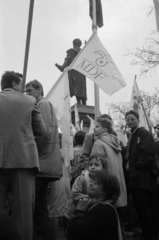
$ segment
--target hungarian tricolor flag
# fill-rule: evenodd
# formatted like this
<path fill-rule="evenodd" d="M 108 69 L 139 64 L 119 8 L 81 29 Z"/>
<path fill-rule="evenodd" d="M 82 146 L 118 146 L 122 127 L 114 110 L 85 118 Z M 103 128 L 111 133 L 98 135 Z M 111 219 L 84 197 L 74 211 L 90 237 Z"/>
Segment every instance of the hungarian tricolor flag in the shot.
<path fill-rule="evenodd" d="M 155 8 L 156 18 L 157 30 L 159 30 L 159 0 L 153 0 Z"/>
<path fill-rule="evenodd" d="M 102 9 L 101 0 L 96 0 L 96 17 L 97 25 L 98 27 L 102 27 L 103 25 L 103 18 Z M 89 0 L 90 4 L 89 13 L 92 20 L 93 17 L 93 0 Z"/>

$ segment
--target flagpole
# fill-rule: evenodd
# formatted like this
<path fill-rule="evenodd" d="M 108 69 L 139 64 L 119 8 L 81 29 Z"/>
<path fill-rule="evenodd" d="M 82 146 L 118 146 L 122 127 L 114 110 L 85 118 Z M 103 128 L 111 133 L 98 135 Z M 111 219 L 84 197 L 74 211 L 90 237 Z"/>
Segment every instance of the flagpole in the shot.
<path fill-rule="evenodd" d="M 34 0 L 30 0 L 29 14 L 28 19 L 27 35 L 26 40 L 25 55 L 24 59 L 23 74 L 22 88 L 22 92 L 24 92 L 26 79 L 27 69 L 28 62 L 29 50 L 30 44 L 31 32 L 32 24 L 33 12 L 34 4 Z"/>
<path fill-rule="evenodd" d="M 99 99 L 99 88 L 94 82 L 94 90 L 95 106 L 95 120 L 100 114 Z M 93 33 L 97 33 L 97 26 L 96 11 L 96 0 L 93 0 L 93 12 L 92 25 L 92 29 Z"/>

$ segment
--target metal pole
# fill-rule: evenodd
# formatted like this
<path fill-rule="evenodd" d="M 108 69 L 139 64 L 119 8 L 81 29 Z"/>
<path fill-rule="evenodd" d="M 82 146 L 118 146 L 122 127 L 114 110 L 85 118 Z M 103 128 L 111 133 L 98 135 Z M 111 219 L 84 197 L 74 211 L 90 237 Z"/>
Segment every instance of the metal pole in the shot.
<path fill-rule="evenodd" d="M 27 72 L 28 59 L 29 53 L 30 42 L 31 34 L 32 23 L 33 13 L 34 4 L 34 0 L 30 0 L 29 15 L 28 20 L 28 24 L 27 33 L 26 42 L 25 55 L 24 59 L 23 74 L 22 88 L 22 92 L 24 92 L 25 85 Z"/>
<path fill-rule="evenodd" d="M 96 119 L 100 114 L 99 99 L 99 88 L 96 84 L 95 82 L 94 85 L 94 90 L 95 106 L 95 121 Z M 93 0 L 93 12 L 92 25 L 92 29 L 93 33 L 96 33 L 97 31 L 97 26 L 96 11 L 96 0 Z"/>

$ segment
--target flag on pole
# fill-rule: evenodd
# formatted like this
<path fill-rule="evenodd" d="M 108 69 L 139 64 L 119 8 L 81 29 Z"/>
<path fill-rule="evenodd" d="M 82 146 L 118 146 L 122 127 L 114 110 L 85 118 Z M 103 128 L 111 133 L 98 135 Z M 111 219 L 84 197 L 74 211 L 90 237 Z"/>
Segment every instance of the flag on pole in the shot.
<path fill-rule="evenodd" d="M 159 0 L 153 0 L 155 8 L 156 22 L 157 26 L 157 30 L 159 30 Z"/>
<path fill-rule="evenodd" d="M 89 117 L 90 123 L 89 133 L 94 133 L 94 120 L 88 115 L 87 114 L 88 119 Z"/>
<path fill-rule="evenodd" d="M 77 104 L 75 104 L 75 122 L 76 132 L 81 130 L 80 125 L 80 120 L 78 111 Z"/>
<path fill-rule="evenodd" d="M 98 27 L 102 27 L 103 25 L 103 18 L 102 7 L 101 0 L 96 0 L 96 17 L 97 25 Z M 93 17 L 93 0 L 89 0 L 90 5 L 89 6 L 89 13 L 92 20 Z"/>
<path fill-rule="evenodd" d="M 54 85 L 48 94 L 47 93 L 46 99 L 52 103 L 54 107 L 59 127 L 61 129 L 62 133 L 62 156 L 65 162 L 65 167 L 69 166 L 70 162 L 69 160 L 73 159 L 73 139 L 71 129 L 71 119 L 70 100 L 69 87 L 68 78 L 68 74 L 67 69 L 60 77 Z"/>
<path fill-rule="evenodd" d="M 141 103 L 143 103 L 143 100 L 137 84 L 136 79 L 134 79 L 134 83 L 132 91 L 132 95 L 131 97 L 129 109 L 131 110 L 132 109 L 136 111 L 137 112 L 138 112 L 140 120 L 139 124 L 140 128 L 142 126 L 146 128 L 148 131 L 149 129 L 147 122 L 146 117 L 142 108 Z"/>
<path fill-rule="evenodd" d="M 126 86 L 126 83 L 118 69 L 113 60 L 105 48 L 102 44 L 96 33 L 94 33 L 81 51 L 71 64 L 68 69 L 74 69 L 80 72 L 85 75 L 94 82 L 105 92 L 109 95 L 111 95 L 116 92 L 122 88 Z"/>

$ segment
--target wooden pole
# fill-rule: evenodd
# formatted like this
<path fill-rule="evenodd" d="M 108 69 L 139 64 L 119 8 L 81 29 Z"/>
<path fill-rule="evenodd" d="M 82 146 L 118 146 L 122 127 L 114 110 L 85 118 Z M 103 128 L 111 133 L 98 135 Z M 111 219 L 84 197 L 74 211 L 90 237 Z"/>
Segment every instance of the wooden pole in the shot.
<path fill-rule="evenodd" d="M 99 88 L 96 84 L 95 82 L 94 85 L 94 90 L 95 106 L 95 121 L 96 119 L 100 114 L 100 109 L 99 104 L 100 106 L 99 101 Z M 97 31 L 97 26 L 96 11 L 96 0 L 93 0 L 93 12 L 92 25 L 92 29 L 93 33 L 96 33 Z"/>
<path fill-rule="evenodd" d="M 28 62 L 29 50 L 30 44 L 31 32 L 32 24 L 33 12 L 34 4 L 34 0 L 30 0 L 29 14 L 28 19 L 28 24 L 27 33 L 26 42 L 25 55 L 24 59 L 23 74 L 22 88 L 22 92 L 24 92 L 26 80 L 27 70 Z"/>

